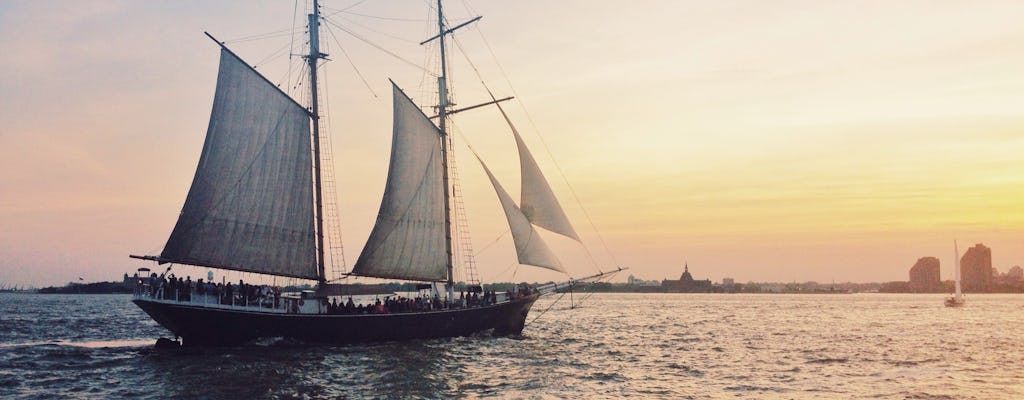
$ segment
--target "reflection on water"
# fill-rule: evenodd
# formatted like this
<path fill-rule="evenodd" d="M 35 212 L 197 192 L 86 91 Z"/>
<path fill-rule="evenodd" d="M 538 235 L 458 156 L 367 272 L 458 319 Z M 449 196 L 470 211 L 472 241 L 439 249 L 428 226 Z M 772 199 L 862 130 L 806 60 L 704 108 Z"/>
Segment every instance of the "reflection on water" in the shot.
<path fill-rule="evenodd" d="M 89 348 L 141 348 L 153 346 L 154 341 L 149 339 L 137 339 L 135 340 L 103 340 L 93 341 L 75 342 L 64 340 L 60 340 L 48 342 L 34 342 L 12 343 L 0 343 L 0 348 L 7 347 L 31 347 L 48 345 L 61 346 L 69 346 Z"/>
<path fill-rule="evenodd" d="M 0 398 L 72 397 L 205 398 L 436 398 L 440 397 L 691 398 L 1024 398 L 1024 354 L 1020 342 L 1024 295 L 974 295 L 965 309 L 943 308 L 941 295 L 640 295 L 610 294 L 591 297 L 581 310 L 556 305 L 517 338 L 476 337 L 353 346 L 311 346 L 280 340 L 266 340 L 240 347 L 159 351 L 151 347 L 157 337 L 169 335 L 131 304 L 128 296 L 79 296 L 0 294 Z M 547 309 L 553 299 L 539 301 L 535 310 Z"/>

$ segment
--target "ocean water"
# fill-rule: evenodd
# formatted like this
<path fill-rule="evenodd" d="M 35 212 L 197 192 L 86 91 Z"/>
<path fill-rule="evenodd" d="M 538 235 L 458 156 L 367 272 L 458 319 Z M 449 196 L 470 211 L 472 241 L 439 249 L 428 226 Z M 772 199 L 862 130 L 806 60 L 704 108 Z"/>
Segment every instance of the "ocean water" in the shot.
<path fill-rule="evenodd" d="M 217 399 L 262 398 L 303 399 L 336 398 L 624 398 L 710 399 L 723 398 L 791 399 L 1024 399 L 1024 295 L 970 295 L 964 309 L 944 308 L 941 295 L 844 294 L 840 295 L 599 294 L 586 298 L 577 309 L 569 309 L 569 298 L 547 297 L 537 303 L 521 338 L 475 337 L 351 346 L 315 346 L 272 339 L 235 348 L 165 351 L 152 349 L 156 338 L 170 335 L 130 303 L 130 296 L 0 294 L 0 398 L 184 398 Z"/>

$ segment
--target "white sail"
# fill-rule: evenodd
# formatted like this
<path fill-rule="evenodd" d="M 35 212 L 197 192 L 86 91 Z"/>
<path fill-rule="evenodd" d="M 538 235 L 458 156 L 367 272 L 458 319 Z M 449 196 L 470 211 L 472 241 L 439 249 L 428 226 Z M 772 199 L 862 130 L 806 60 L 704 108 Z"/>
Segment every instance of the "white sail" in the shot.
<path fill-rule="evenodd" d="M 494 187 L 507 218 L 515 245 L 518 259 L 520 264 L 537 266 L 561 272 L 565 272 L 560 262 L 544 241 L 525 215 L 515 203 L 511 196 L 507 193 L 481 159 L 477 157 Z"/>
<path fill-rule="evenodd" d="M 568 219 L 534 158 L 515 127 L 501 106 L 496 104 L 514 134 L 518 149 L 521 167 L 521 200 L 520 204 L 522 212 L 532 224 L 580 241 L 579 237 Z"/>
<path fill-rule="evenodd" d="M 205 143 L 192 185 L 178 220 L 160 256 L 161 261 L 312 279 L 318 278 L 315 249 L 310 137 L 308 112 L 229 51 L 222 49 L 215 97 Z"/>
<path fill-rule="evenodd" d="M 447 278 L 447 265 L 442 157 L 440 146 L 441 135 L 439 130 L 401 90 L 393 84 L 394 108 L 392 153 L 385 190 L 375 226 L 352 271 L 356 275 L 386 278 L 439 281 Z"/>

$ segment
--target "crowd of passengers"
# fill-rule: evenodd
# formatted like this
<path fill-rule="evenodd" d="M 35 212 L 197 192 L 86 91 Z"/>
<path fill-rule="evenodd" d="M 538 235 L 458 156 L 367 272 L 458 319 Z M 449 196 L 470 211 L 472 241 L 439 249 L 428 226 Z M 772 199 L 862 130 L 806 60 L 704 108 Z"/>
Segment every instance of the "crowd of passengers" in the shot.
<path fill-rule="evenodd" d="M 193 282 L 190 276 L 182 279 L 171 274 L 167 277 L 153 273 L 149 278 L 139 279 L 137 289 L 142 294 L 148 294 L 149 297 L 180 301 L 192 301 L 193 295 L 213 297 L 215 303 L 230 305 L 264 306 L 276 308 L 280 307 L 281 291 L 278 287 L 266 285 L 250 285 L 239 279 L 238 284 L 205 282 L 201 279 Z M 385 298 L 383 302 L 379 299 L 370 304 L 355 303 L 350 295 L 345 303 L 340 303 L 337 298 L 329 302 L 325 301 L 329 314 L 377 314 L 427 311 L 444 309 L 446 304 L 436 295 L 432 298 L 424 296 L 413 298 L 398 296 Z M 498 300 L 496 291 L 484 291 L 482 292 L 460 292 L 459 298 L 453 305 L 458 308 L 478 307 L 496 304 Z M 514 291 L 505 291 L 505 300 L 529 295 L 532 289 L 523 283 Z"/>
<path fill-rule="evenodd" d="M 263 305 L 269 307 L 279 307 L 281 293 L 280 288 L 267 285 L 250 285 L 241 280 L 236 285 L 220 283 L 206 282 L 202 279 L 193 282 L 190 276 L 182 279 L 173 275 L 166 276 L 153 274 L 145 280 L 139 280 L 140 284 L 137 290 L 147 290 L 150 297 L 181 301 L 191 301 L 194 295 L 214 297 L 216 303 L 228 305 Z"/>
<path fill-rule="evenodd" d="M 402 296 L 388 297 L 383 301 L 377 298 L 373 304 L 355 304 L 351 296 L 342 304 L 335 299 L 328 303 L 328 313 L 335 314 L 377 314 L 427 311 L 445 309 L 444 303 L 436 294 L 433 298 L 425 297 L 406 298 Z M 485 291 L 481 293 L 477 292 L 471 293 L 461 292 L 455 307 L 464 308 L 490 305 L 498 303 L 497 293 L 493 291 Z M 512 292 L 506 291 L 506 299 L 512 299 Z"/>

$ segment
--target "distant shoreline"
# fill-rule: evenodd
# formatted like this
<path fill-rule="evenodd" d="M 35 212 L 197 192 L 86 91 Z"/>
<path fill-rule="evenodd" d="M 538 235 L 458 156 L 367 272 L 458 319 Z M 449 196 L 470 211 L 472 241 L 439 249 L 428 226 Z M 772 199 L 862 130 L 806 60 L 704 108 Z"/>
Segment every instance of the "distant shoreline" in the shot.
<path fill-rule="evenodd" d="M 949 294 L 952 290 L 934 290 L 926 292 L 913 292 L 906 290 L 905 285 L 893 285 L 902 282 L 879 283 L 839 283 L 832 285 L 820 285 L 812 282 L 802 283 L 749 283 L 724 286 L 717 284 L 712 286 L 691 288 L 686 290 L 663 286 L 645 286 L 620 283 L 601 282 L 576 286 L 572 291 L 578 293 L 717 293 L 778 294 L 843 294 L 866 293 L 901 294 Z M 108 282 L 78 283 L 73 282 L 63 286 L 52 286 L 39 289 L 6 290 L 1 293 L 76 294 L 130 294 L 134 291 L 132 285 L 116 281 Z M 379 284 L 351 284 L 354 293 L 370 291 L 378 293 L 409 291 L 408 286 L 416 284 L 391 282 Z M 1024 294 L 1024 286 L 998 286 L 984 292 L 968 292 L 968 294 Z M 516 284 L 507 282 L 482 285 L 485 290 L 503 291 Z M 289 290 L 303 290 L 313 288 L 309 286 L 283 288 Z M 456 285 L 456 291 L 466 290 L 466 285 L 461 283 Z"/>

